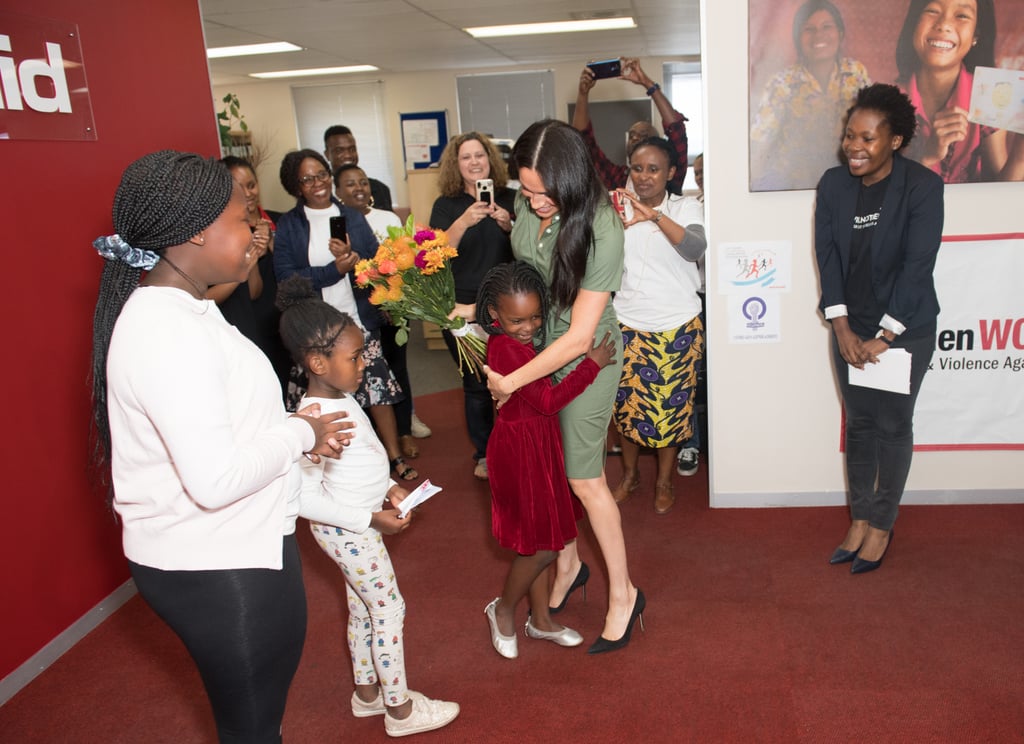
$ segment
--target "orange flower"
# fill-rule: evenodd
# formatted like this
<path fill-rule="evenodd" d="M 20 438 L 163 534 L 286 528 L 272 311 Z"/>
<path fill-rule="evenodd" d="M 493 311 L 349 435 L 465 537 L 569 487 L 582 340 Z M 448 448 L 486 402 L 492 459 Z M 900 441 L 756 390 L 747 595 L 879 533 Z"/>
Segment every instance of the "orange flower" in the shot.
<path fill-rule="evenodd" d="M 387 290 L 386 294 L 386 298 L 388 302 L 398 302 L 402 300 L 403 296 L 402 286 L 397 286 L 391 288 Z"/>
<path fill-rule="evenodd" d="M 414 266 L 415 252 L 406 246 L 400 248 L 395 251 L 394 260 L 400 272 L 411 268 Z"/>
<path fill-rule="evenodd" d="M 400 274 L 395 274 L 388 277 L 387 283 L 389 288 L 401 288 L 404 284 L 404 280 Z"/>
<path fill-rule="evenodd" d="M 375 287 L 370 296 L 370 303 L 376 305 L 380 305 L 387 300 L 388 290 L 387 285 L 379 285 Z"/>
<path fill-rule="evenodd" d="M 394 260 L 389 258 L 378 262 L 378 271 L 383 275 L 388 276 L 395 274 L 397 272 L 398 268 Z"/>

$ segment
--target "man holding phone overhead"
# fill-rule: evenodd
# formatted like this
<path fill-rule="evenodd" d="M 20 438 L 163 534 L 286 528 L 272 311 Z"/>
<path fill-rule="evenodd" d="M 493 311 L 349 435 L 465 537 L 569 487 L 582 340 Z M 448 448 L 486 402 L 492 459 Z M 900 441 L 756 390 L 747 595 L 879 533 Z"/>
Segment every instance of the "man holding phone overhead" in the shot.
<path fill-rule="evenodd" d="M 646 93 L 652 100 L 660 113 L 665 135 L 677 155 L 676 172 L 667 187 L 670 193 L 680 194 L 687 167 L 687 139 L 684 116 L 673 108 L 658 83 L 651 80 L 642 69 L 637 58 L 619 58 L 588 63 L 581 72 L 577 98 L 572 124 L 583 136 L 599 176 L 609 190 L 624 187 L 629 177 L 628 165 L 612 163 L 600 148 L 595 138 L 589 112 L 589 93 L 599 79 L 618 78 L 628 80 L 644 88 Z M 637 121 L 627 131 L 627 154 L 642 140 L 660 134 L 648 121 Z"/>

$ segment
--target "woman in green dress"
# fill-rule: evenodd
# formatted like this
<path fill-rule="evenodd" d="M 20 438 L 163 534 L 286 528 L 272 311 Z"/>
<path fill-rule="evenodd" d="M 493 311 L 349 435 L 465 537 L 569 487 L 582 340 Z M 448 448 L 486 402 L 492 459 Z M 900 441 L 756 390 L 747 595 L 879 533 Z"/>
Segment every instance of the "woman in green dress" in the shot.
<path fill-rule="evenodd" d="M 527 364 L 505 377 L 489 371 L 489 386 L 499 405 L 518 389 L 549 374 L 557 381 L 573 370 L 596 341 L 610 333 L 618 351 L 616 362 L 602 370 L 595 382 L 559 413 L 569 484 L 586 509 L 609 571 L 609 603 L 602 634 L 588 652 L 600 653 L 624 647 L 629 642 L 634 622 L 644 609 L 645 597 L 630 581 L 619 510 L 608 487 L 604 470 L 605 443 L 621 369 L 621 335 L 610 296 L 619 287 L 623 271 L 623 227 L 594 171 L 585 143 L 577 131 L 563 122 L 545 119 L 530 126 L 518 139 L 511 155 L 522 188 L 516 198 L 512 245 L 516 258 L 527 261 L 541 273 L 551 289 L 552 309 L 545 321 L 548 346 Z M 561 610 L 572 591 L 586 583 L 590 569 L 580 560 L 575 541 L 560 553 L 550 601 L 553 611 Z M 456 312 L 467 318 L 465 306 L 457 306 Z"/>

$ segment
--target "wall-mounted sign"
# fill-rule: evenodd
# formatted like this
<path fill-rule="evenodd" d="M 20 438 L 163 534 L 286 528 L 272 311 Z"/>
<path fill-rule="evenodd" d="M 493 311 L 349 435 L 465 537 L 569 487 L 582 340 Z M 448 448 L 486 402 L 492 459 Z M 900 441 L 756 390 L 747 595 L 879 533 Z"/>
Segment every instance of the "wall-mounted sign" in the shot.
<path fill-rule="evenodd" d="M 21 140 L 97 140 L 77 25 L 73 23 L 0 12 L 0 132 L 0 139 Z"/>

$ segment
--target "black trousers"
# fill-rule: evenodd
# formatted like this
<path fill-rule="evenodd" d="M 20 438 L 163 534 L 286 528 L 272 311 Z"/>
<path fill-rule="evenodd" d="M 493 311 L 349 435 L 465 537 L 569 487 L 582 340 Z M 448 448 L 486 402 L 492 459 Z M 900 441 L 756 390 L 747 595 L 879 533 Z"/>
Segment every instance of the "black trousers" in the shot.
<path fill-rule="evenodd" d="M 487 443 L 494 426 L 495 416 L 494 403 L 488 388 L 486 378 L 481 375 L 481 379 L 477 379 L 475 375 L 467 369 L 461 374 L 464 394 L 465 419 L 470 440 L 474 448 L 474 461 L 486 457 Z M 459 359 L 454 336 L 447 330 L 442 330 L 442 335 L 450 354 L 457 364 Z"/>
<path fill-rule="evenodd" d="M 284 537 L 282 570 L 260 569 L 239 569 L 188 571 L 165 571 L 129 562 L 132 575 L 141 596 L 182 640 L 199 669 L 212 708 L 221 744 L 279 744 L 287 694 L 301 656 L 306 628 L 306 601 L 296 537 L 291 535 Z"/>
<path fill-rule="evenodd" d="M 917 397 L 935 347 L 935 334 L 921 338 L 897 342 L 894 346 L 904 348 L 911 353 L 910 393 L 906 395 L 848 384 L 848 364 L 840 355 L 838 343 L 833 334 L 833 358 L 846 412 L 845 438 L 846 442 L 846 462 L 852 520 L 867 520 L 871 526 L 883 530 L 890 530 L 894 524 L 909 472 L 913 450 L 913 415 Z"/>

